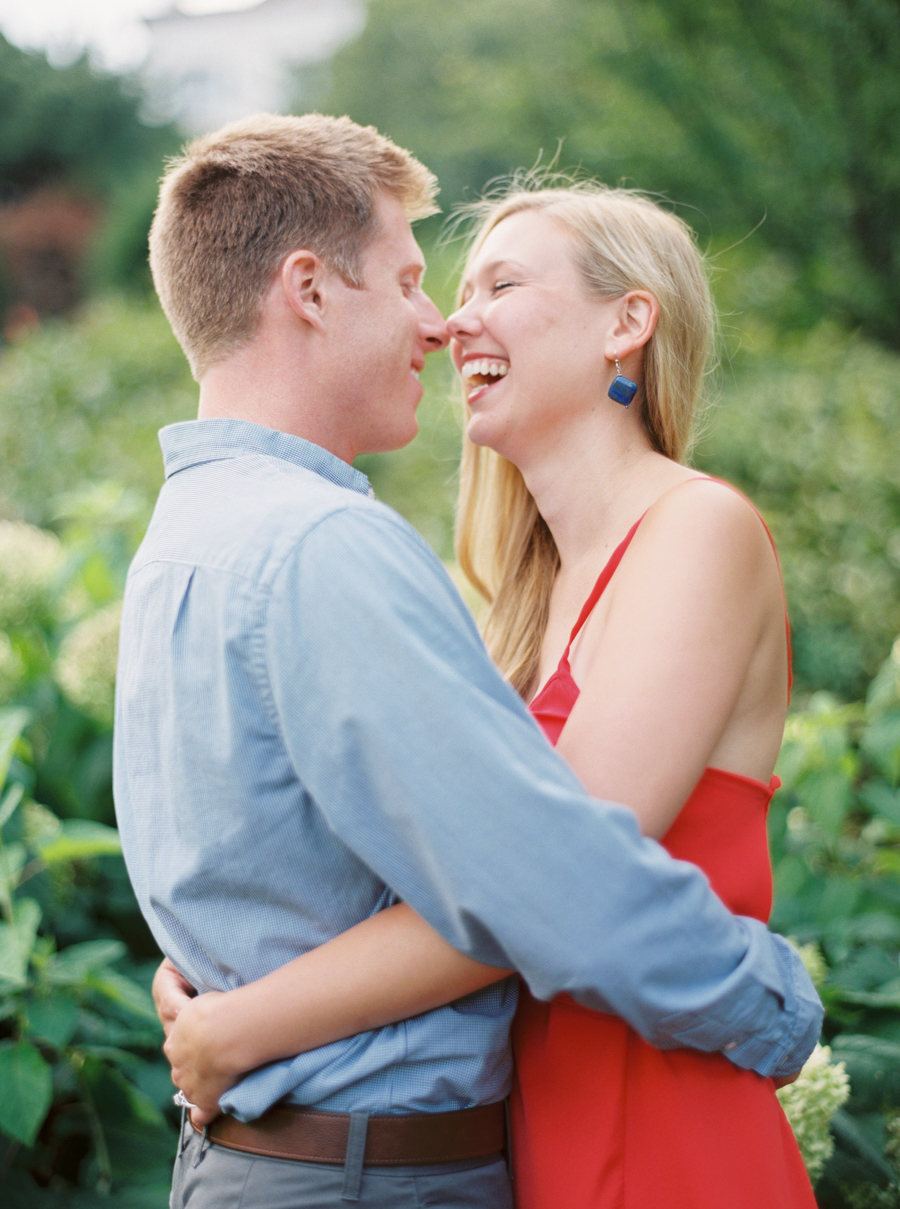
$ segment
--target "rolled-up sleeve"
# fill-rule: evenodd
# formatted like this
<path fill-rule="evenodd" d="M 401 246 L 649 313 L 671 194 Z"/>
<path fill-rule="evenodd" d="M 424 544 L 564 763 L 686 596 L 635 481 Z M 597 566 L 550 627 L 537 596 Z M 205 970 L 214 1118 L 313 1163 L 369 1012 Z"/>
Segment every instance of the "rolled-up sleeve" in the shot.
<path fill-rule="evenodd" d="M 271 713 L 298 777 L 339 839 L 454 946 L 481 961 L 518 969 L 536 995 L 545 999 L 564 990 L 586 1005 L 622 1016 L 654 1045 L 724 1051 L 736 1064 L 775 1076 L 797 1070 L 818 1038 L 822 1008 L 796 953 L 758 921 L 731 916 L 695 866 L 671 859 L 656 842 L 641 837 L 634 815 L 624 807 L 593 801 L 543 737 L 521 701 L 494 669 L 465 607 L 433 553 L 389 510 L 374 505 L 333 512 L 321 519 L 285 557 L 269 589 L 260 660 L 271 694 Z"/>

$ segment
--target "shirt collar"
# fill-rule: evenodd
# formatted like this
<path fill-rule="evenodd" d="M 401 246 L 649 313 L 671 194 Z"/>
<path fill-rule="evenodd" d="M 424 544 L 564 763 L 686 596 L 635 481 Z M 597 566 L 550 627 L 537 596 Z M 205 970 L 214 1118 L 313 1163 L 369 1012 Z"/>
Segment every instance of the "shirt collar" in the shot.
<path fill-rule="evenodd" d="M 248 454 L 258 454 L 279 458 L 316 473 L 332 483 L 368 495 L 372 494 L 368 477 L 328 451 L 302 438 L 271 429 L 248 421 L 234 419 L 212 418 L 181 422 L 166 426 L 159 433 L 167 479 L 187 468 L 213 461 L 233 458 Z"/>

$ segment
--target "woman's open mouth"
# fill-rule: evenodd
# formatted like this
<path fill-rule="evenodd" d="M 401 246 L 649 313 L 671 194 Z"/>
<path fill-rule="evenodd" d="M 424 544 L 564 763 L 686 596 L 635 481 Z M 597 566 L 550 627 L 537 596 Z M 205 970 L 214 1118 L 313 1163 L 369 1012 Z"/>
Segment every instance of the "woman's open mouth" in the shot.
<path fill-rule="evenodd" d="M 467 397 L 470 402 L 486 388 L 494 385 L 509 373 L 509 366 L 504 363 L 485 358 L 466 363 L 463 367 L 461 372 L 466 390 Z"/>

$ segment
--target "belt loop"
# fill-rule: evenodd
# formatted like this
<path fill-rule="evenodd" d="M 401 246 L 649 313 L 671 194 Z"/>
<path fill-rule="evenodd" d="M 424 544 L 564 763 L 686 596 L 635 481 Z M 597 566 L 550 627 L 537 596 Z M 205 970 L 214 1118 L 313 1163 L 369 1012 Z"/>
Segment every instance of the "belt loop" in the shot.
<path fill-rule="evenodd" d="M 187 1139 L 185 1139 L 185 1126 L 187 1122 L 187 1117 L 188 1111 L 184 1104 L 181 1109 L 181 1116 L 179 1142 L 178 1158 L 181 1158 L 192 1134 L 192 1129 L 189 1125 Z"/>
<path fill-rule="evenodd" d="M 193 1169 L 199 1166 L 205 1155 L 205 1153 L 211 1144 L 208 1135 L 208 1127 L 204 1126 L 201 1137 L 198 1152 L 192 1164 Z"/>
<path fill-rule="evenodd" d="M 341 1197 L 342 1201 L 359 1201 L 364 1162 L 368 1119 L 368 1113 L 354 1112 L 350 1114 L 350 1120 L 344 1167 L 344 1182 Z"/>

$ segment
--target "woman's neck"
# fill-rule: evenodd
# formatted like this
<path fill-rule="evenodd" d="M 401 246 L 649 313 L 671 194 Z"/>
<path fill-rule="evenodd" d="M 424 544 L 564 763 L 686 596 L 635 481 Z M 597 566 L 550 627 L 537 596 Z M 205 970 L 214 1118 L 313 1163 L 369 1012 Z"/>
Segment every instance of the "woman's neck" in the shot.
<path fill-rule="evenodd" d="M 553 537 L 560 555 L 560 574 L 567 575 L 581 565 L 596 566 L 604 552 L 614 547 L 634 522 L 664 491 L 689 475 L 690 471 L 653 450 L 642 427 L 637 424 L 595 426 L 592 433 L 572 433 L 570 439 L 542 450 L 519 469 Z"/>

